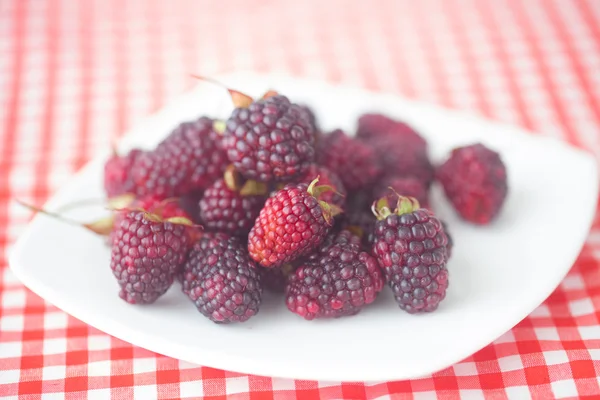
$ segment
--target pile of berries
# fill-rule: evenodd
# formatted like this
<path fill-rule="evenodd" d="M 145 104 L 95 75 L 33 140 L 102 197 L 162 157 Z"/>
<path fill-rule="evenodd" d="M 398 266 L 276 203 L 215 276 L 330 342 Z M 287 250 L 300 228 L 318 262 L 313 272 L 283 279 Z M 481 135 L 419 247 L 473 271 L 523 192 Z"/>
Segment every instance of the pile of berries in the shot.
<path fill-rule="evenodd" d="M 477 224 L 488 224 L 497 217 L 507 194 L 507 172 L 498 154 L 479 143 L 455 149 L 444 163 L 436 168 L 429 159 L 427 141 L 410 125 L 376 113 L 360 116 L 355 137 L 339 129 L 323 133 L 312 110 L 272 91 L 257 100 L 230 89 L 236 107 L 225 122 L 204 116 L 180 124 L 153 151 L 135 149 L 125 155 L 113 155 L 105 165 L 105 189 L 109 197 L 130 196 L 131 202 L 118 210 L 110 228 L 111 268 L 120 288 L 120 297 L 132 304 L 154 303 L 176 280 L 201 314 L 217 323 L 243 322 L 260 312 L 263 290 L 279 293 L 290 311 L 307 320 L 351 316 L 373 303 L 387 284 L 400 308 L 409 313 L 433 312 L 444 299 L 449 282 L 448 262 L 453 244 L 444 221 L 437 217 L 429 200 L 430 188 L 436 180 L 462 219 Z"/>

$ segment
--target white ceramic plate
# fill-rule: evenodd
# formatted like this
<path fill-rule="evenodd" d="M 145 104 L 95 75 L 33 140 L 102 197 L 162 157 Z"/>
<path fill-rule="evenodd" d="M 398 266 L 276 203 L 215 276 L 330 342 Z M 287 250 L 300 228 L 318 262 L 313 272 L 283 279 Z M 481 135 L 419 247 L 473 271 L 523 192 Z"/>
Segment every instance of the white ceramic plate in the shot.
<path fill-rule="evenodd" d="M 446 202 L 438 187 L 434 189 L 432 202 L 439 215 L 448 222 L 456 244 L 449 266 L 450 285 L 447 297 L 437 312 L 427 315 L 408 315 L 397 308 L 388 289 L 376 302 L 356 316 L 333 320 L 307 322 L 286 310 L 283 299 L 267 296 L 258 315 L 244 324 L 224 326 L 214 324 L 197 312 L 192 303 L 182 295 L 178 284 L 151 306 L 130 306 L 117 297 L 117 283 L 109 270 L 109 251 L 101 239 L 82 229 L 59 222 L 45 216 L 37 216 L 15 246 L 10 262 L 15 274 L 33 291 L 77 318 L 114 336 L 156 352 L 195 363 L 228 370 L 270 376 L 336 381 L 408 379 L 427 375 L 458 362 L 491 342 L 520 321 L 547 297 L 565 276 L 580 250 L 590 226 L 595 209 L 598 187 L 596 163 L 589 155 L 558 141 L 533 135 L 514 127 L 501 125 L 392 96 L 297 79 L 238 74 L 221 78 L 231 86 L 257 96 L 272 87 L 295 100 L 313 105 L 323 126 L 352 129 L 359 113 L 375 110 L 404 119 L 414 125 L 429 140 L 432 158 L 438 162 L 455 146 L 480 141 L 500 152 L 508 170 L 510 193 L 499 219 L 488 227 L 475 227 L 460 221 Z M 122 145 L 152 146 L 180 122 L 203 114 L 224 118 L 232 107 L 224 91 L 214 86 L 202 84 L 194 91 L 182 97 L 128 134 Z M 101 179 L 104 157 L 99 157 L 84 168 L 46 206 L 51 209 L 84 198 L 102 197 Z"/>

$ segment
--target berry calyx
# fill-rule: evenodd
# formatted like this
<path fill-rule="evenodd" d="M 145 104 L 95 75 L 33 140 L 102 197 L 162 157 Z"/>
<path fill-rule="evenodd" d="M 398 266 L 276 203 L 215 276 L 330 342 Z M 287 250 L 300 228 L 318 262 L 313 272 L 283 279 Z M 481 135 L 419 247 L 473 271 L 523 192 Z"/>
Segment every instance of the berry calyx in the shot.
<path fill-rule="evenodd" d="M 394 209 L 390 207 L 388 196 L 383 197 L 373 203 L 372 207 L 372 211 L 376 218 L 381 221 L 392 215 L 401 215 L 410 213 L 421 208 L 418 200 L 412 197 L 407 197 L 396 194 L 398 199 Z"/>

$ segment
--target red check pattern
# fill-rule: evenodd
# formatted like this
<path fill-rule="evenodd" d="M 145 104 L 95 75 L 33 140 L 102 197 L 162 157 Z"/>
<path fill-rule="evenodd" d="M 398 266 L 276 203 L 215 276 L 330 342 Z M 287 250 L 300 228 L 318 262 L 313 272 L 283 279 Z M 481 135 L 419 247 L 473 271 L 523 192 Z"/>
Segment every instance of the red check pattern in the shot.
<path fill-rule="evenodd" d="M 7 253 L 30 216 L 11 200 L 17 196 L 40 204 L 86 162 L 131 125 L 195 83 L 187 73 L 210 75 L 241 70 L 280 72 L 387 91 L 519 125 L 543 134 L 558 137 L 600 155 L 600 3 L 596 0 L 470 0 L 274 1 L 132 1 L 2 0 L 0 6 L 0 397 L 9 398 L 124 398 L 294 399 L 365 398 L 573 398 L 600 395 L 600 219 L 599 215 L 576 264 L 557 290 L 529 316 L 492 344 L 462 362 L 424 379 L 398 382 L 360 383 L 300 381 L 244 375 L 193 365 L 153 353 L 111 337 L 63 313 L 22 286 L 7 267 Z"/>

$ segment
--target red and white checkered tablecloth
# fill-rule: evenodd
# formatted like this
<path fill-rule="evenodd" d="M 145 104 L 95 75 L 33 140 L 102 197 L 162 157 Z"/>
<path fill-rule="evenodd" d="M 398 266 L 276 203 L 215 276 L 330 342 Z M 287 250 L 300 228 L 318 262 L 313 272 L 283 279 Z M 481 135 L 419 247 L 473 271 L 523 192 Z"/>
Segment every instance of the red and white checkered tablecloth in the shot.
<path fill-rule="evenodd" d="M 547 300 L 509 332 L 469 358 L 428 378 L 400 382 L 354 383 L 304 381 L 244 375 L 181 362 L 125 343 L 76 320 L 24 288 L 7 267 L 7 253 L 31 215 L 11 201 L 16 197 L 40 204 L 98 151 L 106 147 L 126 129 L 176 95 L 195 84 L 188 73 L 211 75 L 235 71 L 281 72 L 392 92 L 523 126 L 541 134 L 555 136 L 600 155 L 600 0 L 379 0 L 361 1 L 331 0 L 134 1 L 0 0 L 0 398 L 134 398 L 138 399 L 200 397 L 212 399 L 449 398 L 575 398 L 588 395 L 600 398 L 600 219 L 599 215 L 582 251 L 568 276 Z"/>

